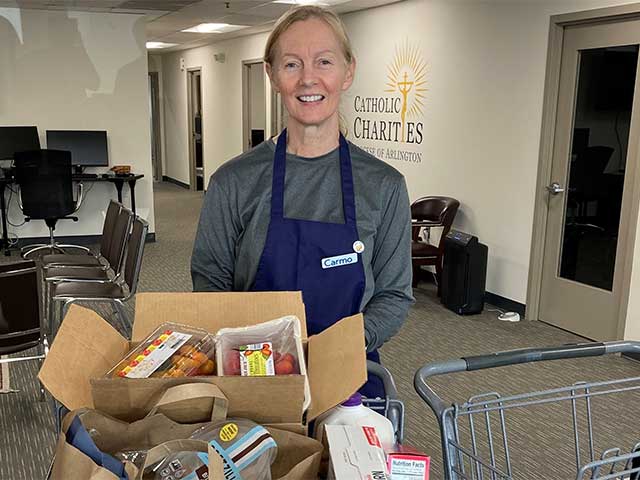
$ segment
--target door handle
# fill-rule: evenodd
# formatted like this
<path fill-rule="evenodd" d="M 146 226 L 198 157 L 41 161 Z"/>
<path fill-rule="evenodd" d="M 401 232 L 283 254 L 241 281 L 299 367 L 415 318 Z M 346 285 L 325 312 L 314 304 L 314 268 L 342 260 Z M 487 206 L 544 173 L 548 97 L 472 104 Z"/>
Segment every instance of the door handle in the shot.
<path fill-rule="evenodd" d="M 565 191 L 565 189 L 557 182 L 552 182 L 551 184 L 545 187 L 545 188 L 550 194 L 555 195 L 556 195 Z"/>

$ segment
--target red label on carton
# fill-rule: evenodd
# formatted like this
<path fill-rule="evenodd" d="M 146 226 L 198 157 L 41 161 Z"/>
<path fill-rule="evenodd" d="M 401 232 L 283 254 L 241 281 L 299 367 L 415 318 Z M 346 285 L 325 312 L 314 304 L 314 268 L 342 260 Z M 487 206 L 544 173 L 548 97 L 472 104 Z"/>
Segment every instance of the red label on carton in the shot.
<path fill-rule="evenodd" d="M 366 426 L 363 426 L 362 428 L 366 438 L 369 444 L 373 446 L 378 446 L 376 447 L 382 448 L 378 437 L 376 433 L 375 428 Z"/>

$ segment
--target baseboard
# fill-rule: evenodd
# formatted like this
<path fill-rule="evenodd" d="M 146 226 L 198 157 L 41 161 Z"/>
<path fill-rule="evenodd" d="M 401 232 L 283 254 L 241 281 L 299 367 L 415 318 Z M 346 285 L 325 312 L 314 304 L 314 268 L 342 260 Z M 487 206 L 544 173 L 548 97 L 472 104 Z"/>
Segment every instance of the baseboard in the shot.
<path fill-rule="evenodd" d="M 526 305 L 501 296 L 490 292 L 485 292 L 485 301 L 490 304 L 495 306 L 503 310 L 516 312 L 520 314 L 521 318 L 525 318 Z"/>
<path fill-rule="evenodd" d="M 164 175 L 163 174 L 162 179 L 163 181 L 174 184 L 181 187 L 186 189 L 190 189 L 190 185 L 180 181 Z"/>

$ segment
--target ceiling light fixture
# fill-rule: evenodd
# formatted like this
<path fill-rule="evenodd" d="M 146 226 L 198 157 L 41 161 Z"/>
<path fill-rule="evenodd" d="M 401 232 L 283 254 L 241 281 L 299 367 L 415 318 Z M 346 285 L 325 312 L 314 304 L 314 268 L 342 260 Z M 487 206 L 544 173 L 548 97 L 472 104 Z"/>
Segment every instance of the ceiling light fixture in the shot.
<path fill-rule="evenodd" d="M 231 25 L 224 23 L 203 23 L 187 29 L 182 30 L 182 32 L 197 33 L 219 33 L 227 27 Z"/>
<path fill-rule="evenodd" d="M 175 43 L 156 42 L 152 41 L 149 42 L 146 42 L 146 48 L 149 49 L 160 49 L 172 47 L 179 45 Z"/>
<path fill-rule="evenodd" d="M 296 5 L 305 5 L 320 4 L 320 0 L 276 0 L 271 3 L 289 4 Z"/>

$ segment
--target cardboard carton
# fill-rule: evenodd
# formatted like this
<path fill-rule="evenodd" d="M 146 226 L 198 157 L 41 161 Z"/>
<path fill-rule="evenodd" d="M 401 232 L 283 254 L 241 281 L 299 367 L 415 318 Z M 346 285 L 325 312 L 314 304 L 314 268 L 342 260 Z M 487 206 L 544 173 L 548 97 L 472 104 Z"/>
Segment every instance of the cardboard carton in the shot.
<path fill-rule="evenodd" d="M 303 425 L 304 378 L 300 375 L 264 377 L 204 377 L 135 379 L 105 378 L 105 374 L 128 353 L 132 346 L 141 341 L 159 325 L 170 321 L 202 328 L 214 334 L 219 328 L 251 325 L 287 315 L 295 315 L 301 320 L 302 336 L 307 348 L 307 366 L 311 395 L 311 404 L 306 417 L 308 421 L 346 399 L 366 381 L 366 366 L 363 319 L 360 314 L 343 319 L 320 334 L 307 338 L 304 306 L 301 292 L 236 292 L 232 293 L 139 293 L 136 297 L 136 306 L 131 343 L 123 337 L 94 311 L 75 305 L 69 309 L 38 375 L 41 382 L 54 397 L 69 409 L 93 408 L 130 423 L 150 413 L 168 387 L 194 382 L 213 383 L 228 397 L 228 416 L 249 418 L 262 424 L 286 424 L 298 426 Z"/>
<path fill-rule="evenodd" d="M 330 456 L 330 464 L 328 480 L 390 480 L 387 471 L 384 451 L 376 434 L 375 428 L 366 426 L 340 425 L 326 425 L 325 430 Z"/>

